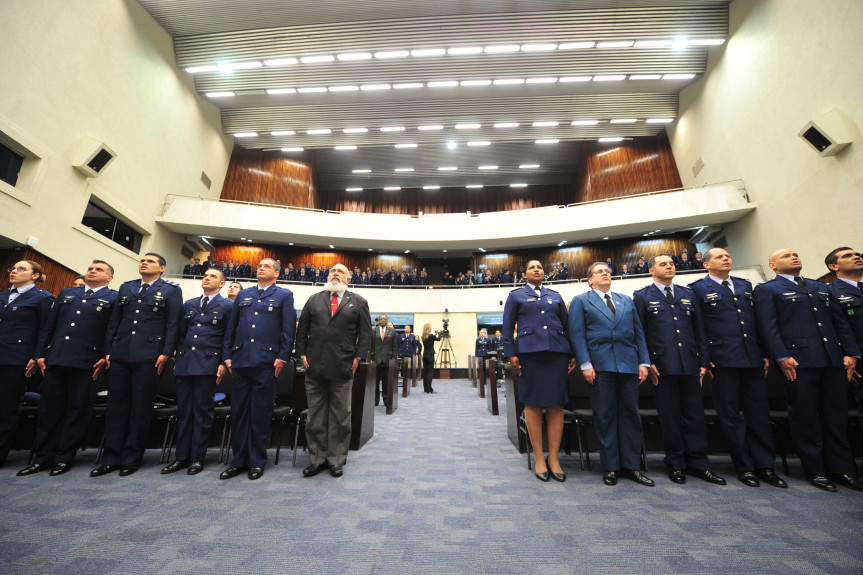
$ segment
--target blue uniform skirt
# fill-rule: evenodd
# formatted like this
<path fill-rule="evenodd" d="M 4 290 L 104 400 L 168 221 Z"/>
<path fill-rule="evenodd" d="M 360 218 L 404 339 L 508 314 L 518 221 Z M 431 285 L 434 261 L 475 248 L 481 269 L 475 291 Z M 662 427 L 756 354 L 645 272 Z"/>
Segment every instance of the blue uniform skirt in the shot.
<path fill-rule="evenodd" d="M 518 377 L 518 392 L 519 398 L 524 404 L 534 407 L 561 407 L 569 401 L 567 372 L 570 354 L 555 352 L 544 351 L 532 353 L 519 353 L 518 357 L 522 370 L 522 375 Z"/>

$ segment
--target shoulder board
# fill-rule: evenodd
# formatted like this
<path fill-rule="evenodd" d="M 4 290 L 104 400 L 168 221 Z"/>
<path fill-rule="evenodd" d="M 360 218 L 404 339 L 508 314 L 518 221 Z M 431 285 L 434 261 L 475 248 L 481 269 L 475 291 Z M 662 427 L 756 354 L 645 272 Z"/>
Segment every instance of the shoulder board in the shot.
<path fill-rule="evenodd" d="M 517 291 L 518 291 L 524 288 L 524 286 L 520 286 L 520 287 L 515 288 L 511 290 L 511 293 Z"/>
<path fill-rule="evenodd" d="M 53 300 L 56 297 L 50 291 L 39 289 L 38 292 L 44 296 L 49 298 Z"/>
<path fill-rule="evenodd" d="M 163 279 L 163 282 L 167 284 L 171 285 L 175 287 L 181 287 L 180 284 L 177 283 L 171 280 Z"/>
<path fill-rule="evenodd" d="M 128 280 L 121 285 L 124 285 L 139 282 L 140 282 L 140 278 L 138 278 L 136 279 Z"/>
<path fill-rule="evenodd" d="M 555 290 L 549 288 L 545 288 L 547 289 L 547 291 L 554 293 L 558 293 L 559 295 L 559 292 Z"/>
<path fill-rule="evenodd" d="M 638 292 L 646 290 L 650 288 L 652 284 L 651 284 L 635 290 L 633 291 Z"/>
<path fill-rule="evenodd" d="M 705 276 L 687 284 L 687 287 L 692 286 L 699 283 L 703 282 L 706 280 L 706 276 Z"/>
<path fill-rule="evenodd" d="M 759 286 L 766 285 L 768 284 L 776 281 L 776 278 L 773 278 L 765 280 L 757 283 L 756 287 Z"/>

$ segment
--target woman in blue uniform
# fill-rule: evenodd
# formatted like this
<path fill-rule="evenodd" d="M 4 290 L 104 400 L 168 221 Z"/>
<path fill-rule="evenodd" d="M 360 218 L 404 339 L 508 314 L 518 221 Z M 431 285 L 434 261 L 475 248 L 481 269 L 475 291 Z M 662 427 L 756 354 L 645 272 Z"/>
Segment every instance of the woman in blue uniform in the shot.
<path fill-rule="evenodd" d="M 568 337 L 568 314 L 564 300 L 558 293 L 543 286 L 544 270 L 540 261 L 531 260 L 525 272 L 526 285 L 510 292 L 504 309 L 503 332 L 508 334 L 504 341 L 504 352 L 518 375 L 519 397 L 525 405 L 525 416 L 531 443 L 536 454 L 535 473 L 539 480 L 548 481 L 550 476 L 561 483 L 566 478 L 558 459 L 563 427 L 563 407 L 568 401 L 567 374 L 576 366 Z M 549 454 L 547 459 L 543 458 L 542 417 L 543 408 L 546 412 Z M 516 323 L 518 327 L 517 336 L 518 345 L 516 350 L 513 334 Z"/>

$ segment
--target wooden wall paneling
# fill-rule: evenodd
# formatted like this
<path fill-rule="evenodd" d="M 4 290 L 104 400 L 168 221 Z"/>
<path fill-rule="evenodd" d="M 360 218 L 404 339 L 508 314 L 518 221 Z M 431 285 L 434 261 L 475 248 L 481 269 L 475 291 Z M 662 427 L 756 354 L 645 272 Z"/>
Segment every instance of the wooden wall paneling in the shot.
<path fill-rule="evenodd" d="M 230 161 L 221 195 L 222 199 L 279 205 L 314 208 L 318 207 L 318 201 L 314 170 L 314 163 L 311 155 L 302 161 L 286 157 L 277 152 L 267 152 L 260 150 L 247 150 L 235 145 Z"/>
<path fill-rule="evenodd" d="M 41 265 L 45 280 L 37 285 L 41 289 L 51 292 L 56 296 L 60 290 L 71 286 L 73 279 L 80 274 L 29 248 L 16 249 L 11 248 L 0 250 L 0 269 L 3 273 L 0 279 L 0 290 L 10 289 L 11 285 L 9 281 L 9 271 L 18 261 L 27 260 L 35 261 Z M 87 271 L 82 269 L 81 274 Z"/>

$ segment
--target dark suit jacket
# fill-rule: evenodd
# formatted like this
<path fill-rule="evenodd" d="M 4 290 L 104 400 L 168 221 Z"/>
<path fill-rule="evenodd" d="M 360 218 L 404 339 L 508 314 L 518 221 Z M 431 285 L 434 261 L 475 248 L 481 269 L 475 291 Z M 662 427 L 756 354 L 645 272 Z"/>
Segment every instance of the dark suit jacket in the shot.
<path fill-rule="evenodd" d="M 352 378 L 352 365 L 354 358 L 364 359 L 368 355 L 372 333 L 368 303 L 363 297 L 350 291 L 345 291 L 336 313 L 331 316 L 330 306 L 331 294 L 327 291 L 322 291 L 308 299 L 301 313 L 297 333 L 296 351 L 299 356 L 305 356 L 310 366 L 306 372 L 308 377 L 315 379 L 320 378 L 332 381 L 346 381 Z"/>
<path fill-rule="evenodd" d="M 389 360 L 397 357 L 398 351 L 398 338 L 396 332 L 393 328 L 385 327 L 384 341 L 381 341 L 380 325 L 373 327 L 370 348 L 370 361 L 376 364 L 388 364 Z"/>
<path fill-rule="evenodd" d="M 204 375 L 215 376 L 222 361 L 224 336 L 233 310 L 233 302 L 217 293 L 202 311 L 200 306 L 201 300 L 200 296 L 187 300 L 184 304 L 174 375 L 179 376 Z"/>
<path fill-rule="evenodd" d="M 837 279 L 829 285 L 829 291 L 836 299 L 843 315 L 850 325 L 854 333 L 858 346 L 863 347 L 863 290 L 851 285 L 844 281 Z"/>

